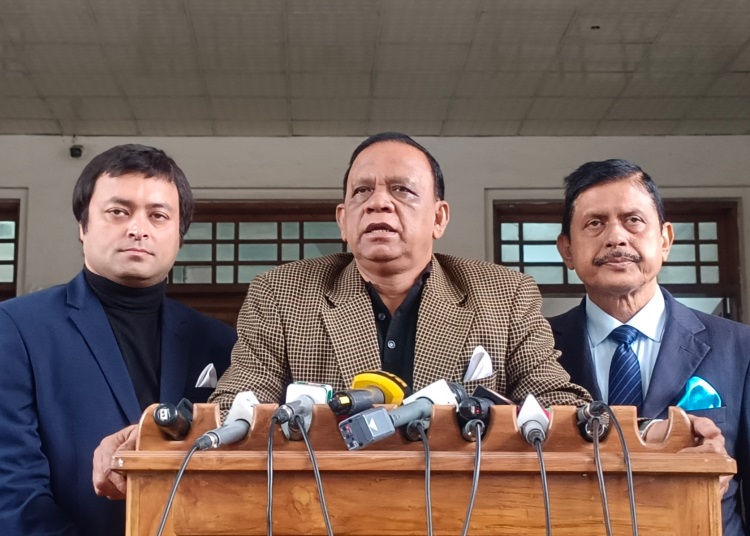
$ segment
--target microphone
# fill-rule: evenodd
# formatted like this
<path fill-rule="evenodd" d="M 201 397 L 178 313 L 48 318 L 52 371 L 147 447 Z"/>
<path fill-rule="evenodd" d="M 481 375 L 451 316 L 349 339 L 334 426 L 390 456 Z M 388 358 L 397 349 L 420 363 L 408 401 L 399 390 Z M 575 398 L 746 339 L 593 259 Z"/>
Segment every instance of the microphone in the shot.
<path fill-rule="evenodd" d="M 406 396 L 411 395 L 411 390 L 407 384 L 396 375 L 383 371 L 366 371 L 355 376 L 350 389 L 339 391 L 334 394 L 328 404 L 332 411 L 338 415 L 354 415 L 370 408 L 377 404 L 401 404 Z"/>
<path fill-rule="evenodd" d="M 601 441 L 609 434 L 608 411 L 608 407 L 603 401 L 594 401 L 576 409 L 576 418 L 579 431 L 584 440 L 592 443 L 594 439 L 591 424 L 594 419 L 598 419 L 600 423 L 598 437 Z"/>
<path fill-rule="evenodd" d="M 249 432 L 253 421 L 255 406 L 260 403 L 252 391 L 246 391 L 238 394 L 235 398 L 223 426 L 207 432 L 197 439 L 195 444 L 198 450 L 204 450 L 217 448 L 223 445 L 229 445 L 243 440 Z"/>
<path fill-rule="evenodd" d="M 517 423 L 521 434 L 528 443 L 533 445 L 537 442 L 542 443 L 546 438 L 546 434 L 549 427 L 549 413 L 543 408 L 532 394 L 529 393 L 520 409 L 517 419 Z"/>
<path fill-rule="evenodd" d="M 460 401 L 458 407 L 458 420 L 462 435 L 465 440 L 471 442 L 477 441 L 477 429 L 482 436 L 487 427 L 489 419 L 490 409 L 495 403 L 491 399 L 472 395 Z"/>
<path fill-rule="evenodd" d="M 339 423 L 339 430 L 349 450 L 361 449 L 374 442 L 381 440 L 394 434 L 396 429 L 411 422 L 431 417 L 433 404 L 452 405 L 457 408 L 459 403 L 466 395 L 465 391 L 461 385 L 441 379 L 429 385 L 405 399 L 403 405 L 390 411 L 382 407 L 373 408 L 347 418 Z"/>
<path fill-rule="evenodd" d="M 300 427 L 300 418 L 305 432 L 309 431 L 311 425 L 314 405 L 327 403 L 331 397 L 332 390 L 331 385 L 307 382 L 294 382 L 287 387 L 286 398 L 287 402 L 277 408 L 272 417 L 277 423 L 281 424 L 282 430 L 287 439 L 294 440 L 303 439 Z"/>
<path fill-rule="evenodd" d="M 158 405 L 154 410 L 153 417 L 155 423 L 166 438 L 175 441 L 180 441 L 184 439 L 191 429 L 193 417 L 193 403 L 184 397 L 176 406 L 169 403 L 163 403 Z"/>

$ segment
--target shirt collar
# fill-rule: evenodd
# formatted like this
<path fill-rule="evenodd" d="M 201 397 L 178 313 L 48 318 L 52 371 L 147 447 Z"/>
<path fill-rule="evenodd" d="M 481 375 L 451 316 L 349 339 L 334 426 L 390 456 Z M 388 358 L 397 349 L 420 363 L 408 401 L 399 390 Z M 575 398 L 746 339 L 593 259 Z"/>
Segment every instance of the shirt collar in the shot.
<path fill-rule="evenodd" d="M 636 328 L 642 334 L 656 342 L 660 342 L 663 336 L 666 319 L 666 311 L 664 298 L 662 293 L 658 287 L 656 293 L 643 308 L 625 324 Z M 596 347 L 608 337 L 612 330 L 623 324 L 605 312 L 590 300 L 587 295 L 586 306 L 587 330 L 592 346 Z"/>

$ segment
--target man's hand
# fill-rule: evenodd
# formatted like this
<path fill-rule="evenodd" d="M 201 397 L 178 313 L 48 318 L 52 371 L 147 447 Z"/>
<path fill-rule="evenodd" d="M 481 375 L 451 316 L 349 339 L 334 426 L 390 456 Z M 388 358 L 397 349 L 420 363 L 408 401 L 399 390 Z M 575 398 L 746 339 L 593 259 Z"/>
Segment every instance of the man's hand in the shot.
<path fill-rule="evenodd" d="M 705 452 L 710 452 L 728 455 L 725 448 L 725 439 L 720 429 L 709 419 L 688 414 L 693 434 L 694 446 L 684 448 L 678 452 L 692 452 L 696 453 Z M 644 440 L 650 443 L 663 441 L 666 437 L 669 427 L 669 421 L 666 420 L 657 422 L 648 428 Z M 720 490 L 722 497 L 727 490 L 732 479 L 733 475 L 722 475 L 720 478 Z"/>
<path fill-rule="evenodd" d="M 98 496 L 104 496 L 111 500 L 120 500 L 125 498 L 126 488 L 126 478 L 122 475 L 111 470 L 111 463 L 113 458 L 118 452 L 131 450 L 135 449 L 137 434 L 137 425 L 132 425 L 104 438 L 94 452 L 92 478 L 94 490 Z"/>

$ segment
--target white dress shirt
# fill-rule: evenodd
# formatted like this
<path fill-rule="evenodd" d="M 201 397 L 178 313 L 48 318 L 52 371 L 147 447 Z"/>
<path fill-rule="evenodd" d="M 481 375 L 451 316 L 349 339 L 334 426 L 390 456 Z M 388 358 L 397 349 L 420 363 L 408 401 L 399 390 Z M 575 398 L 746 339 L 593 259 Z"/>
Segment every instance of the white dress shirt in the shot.
<path fill-rule="evenodd" d="M 663 294 L 658 288 L 653 297 L 627 324 L 637 329 L 640 333 L 632 345 L 632 348 L 639 360 L 642 378 L 643 396 L 648 392 L 651 377 L 661 345 L 666 321 L 666 312 Z M 609 334 L 622 323 L 605 312 L 591 301 L 587 295 L 586 304 L 586 325 L 588 341 L 594 365 L 597 381 L 603 401 L 608 402 L 608 394 L 609 375 L 612 358 L 617 347 L 618 343 L 608 338 Z"/>

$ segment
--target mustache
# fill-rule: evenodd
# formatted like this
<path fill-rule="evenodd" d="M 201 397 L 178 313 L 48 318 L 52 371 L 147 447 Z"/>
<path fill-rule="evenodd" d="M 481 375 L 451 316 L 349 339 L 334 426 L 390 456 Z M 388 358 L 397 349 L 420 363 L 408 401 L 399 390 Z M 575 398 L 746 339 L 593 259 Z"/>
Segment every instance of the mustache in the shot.
<path fill-rule="evenodd" d="M 603 256 L 594 258 L 593 263 L 594 266 L 600 266 L 609 262 L 615 259 L 623 259 L 628 260 L 635 263 L 640 263 L 642 259 L 640 255 L 628 253 L 624 251 L 620 250 L 613 250 L 613 251 Z"/>

